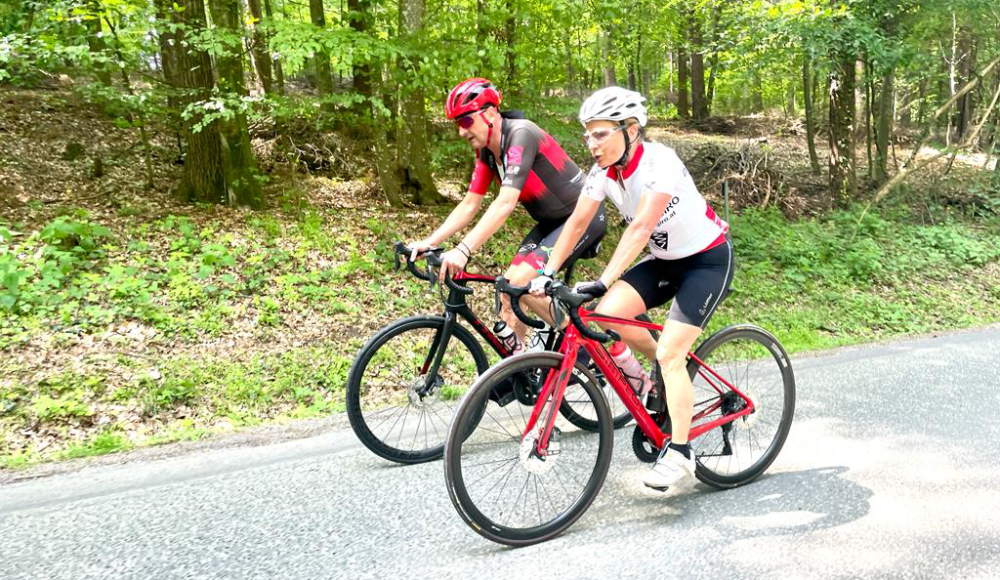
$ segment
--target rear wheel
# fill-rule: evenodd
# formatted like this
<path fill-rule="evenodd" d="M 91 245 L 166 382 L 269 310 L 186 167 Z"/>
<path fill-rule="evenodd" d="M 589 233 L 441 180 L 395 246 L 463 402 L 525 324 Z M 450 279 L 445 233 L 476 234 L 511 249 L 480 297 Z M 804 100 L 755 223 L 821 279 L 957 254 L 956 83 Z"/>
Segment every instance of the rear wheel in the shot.
<path fill-rule="evenodd" d="M 712 335 L 699 346 L 694 354 L 710 368 L 704 368 L 692 359 L 687 366 L 694 388 L 694 417 L 692 428 L 745 409 L 749 404 L 719 379 L 727 381 L 752 401 L 755 411 L 703 434 L 690 442 L 698 461 L 696 475 L 700 481 L 717 488 L 732 488 L 751 482 L 762 474 L 778 455 L 789 433 L 794 412 L 795 396 L 794 374 L 787 355 L 775 337 L 763 329 L 750 325 L 738 325 L 725 328 Z"/>

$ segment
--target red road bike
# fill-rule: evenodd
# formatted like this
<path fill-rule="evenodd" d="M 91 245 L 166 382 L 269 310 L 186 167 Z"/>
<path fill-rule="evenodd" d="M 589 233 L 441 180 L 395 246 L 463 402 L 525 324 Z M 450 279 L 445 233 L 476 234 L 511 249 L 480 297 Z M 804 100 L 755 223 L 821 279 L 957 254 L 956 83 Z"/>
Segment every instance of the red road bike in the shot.
<path fill-rule="evenodd" d="M 459 514 L 476 532 L 493 541 L 518 547 L 548 540 L 573 524 L 591 505 L 604 483 L 612 458 L 614 432 L 608 402 L 595 380 L 586 380 L 570 394 L 567 390 L 580 347 L 586 350 L 603 377 L 637 423 L 632 437 L 633 451 L 642 462 L 653 462 L 670 437 L 670 422 L 661 381 L 644 402 L 636 395 L 602 343 L 621 338 L 612 330 L 601 332 L 590 329 L 587 324 L 601 322 L 663 330 L 654 323 L 595 314 L 582 306 L 594 297 L 573 292 L 568 286 L 556 282 L 549 287 L 557 320 L 571 319 L 558 352 L 527 353 L 505 359 L 480 376 L 456 412 L 445 446 L 445 472 L 449 495 Z M 745 485 L 760 476 L 773 463 L 790 431 L 795 401 L 794 373 L 787 354 L 774 336 L 759 327 L 742 323 L 724 328 L 705 339 L 689 357 L 687 368 L 694 387 L 694 412 L 689 439 L 697 458 L 696 478 L 711 487 L 723 489 Z M 537 395 L 531 403 L 499 407 L 490 400 L 490 392 L 516 375 L 535 381 Z M 582 431 L 555 412 L 570 397 L 575 409 L 591 408 L 598 421 L 596 431 Z M 497 280 L 497 291 L 509 294 L 515 306 L 527 287 L 512 287 L 503 278 Z M 539 325 L 517 307 L 514 312 L 528 325 Z"/>

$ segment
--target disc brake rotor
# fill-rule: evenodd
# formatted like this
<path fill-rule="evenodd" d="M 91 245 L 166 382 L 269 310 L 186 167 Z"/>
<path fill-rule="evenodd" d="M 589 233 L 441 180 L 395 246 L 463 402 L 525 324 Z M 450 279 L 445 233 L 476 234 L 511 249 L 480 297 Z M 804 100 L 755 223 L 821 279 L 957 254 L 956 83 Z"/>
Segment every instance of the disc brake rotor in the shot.
<path fill-rule="evenodd" d="M 536 475 L 543 475 L 553 468 L 557 460 L 561 446 L 560 440 L 561 434 L 557 427 L 553 427 L 548 443 L 546 455 L 541 457 L 537 450 L 537 443 L 540 433 L 533 433 L 522 440 L 519 453 L 521 466 L 529 472 Z"/>
<path fill-rule="evenodd" d="M 421 409 L 428 407 L 436 403 L 440 398 L 441 388 L 443 381 L 440 376 L 436 377 L 430 388 L 426 390 L 425 394 L 421 395 L 421 392 L 425 390 L 426 378 L 425 374 L 414 378 L 409 385 L 407 394 L 410 405 L 416 408 Z"/>

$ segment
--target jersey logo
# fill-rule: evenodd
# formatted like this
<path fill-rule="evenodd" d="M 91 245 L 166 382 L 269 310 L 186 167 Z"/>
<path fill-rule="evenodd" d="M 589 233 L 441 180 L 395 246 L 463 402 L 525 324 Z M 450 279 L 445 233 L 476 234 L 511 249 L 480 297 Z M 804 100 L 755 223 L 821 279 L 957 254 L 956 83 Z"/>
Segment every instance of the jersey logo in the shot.
<path fill-rule="evenodd" d="M 653 245 L 661 250 L 667 251 L 668 247 L 668 241 L 669 237 L 667 232 L 654 232 L 650 237 L 650 241 Z"/>
<path fill-rule="evenodd" d="M 522 163 L 523 151 L 523 146 L 511 146 L 508 150 L 506 154 L 506 165 L 519 165 Z"/>

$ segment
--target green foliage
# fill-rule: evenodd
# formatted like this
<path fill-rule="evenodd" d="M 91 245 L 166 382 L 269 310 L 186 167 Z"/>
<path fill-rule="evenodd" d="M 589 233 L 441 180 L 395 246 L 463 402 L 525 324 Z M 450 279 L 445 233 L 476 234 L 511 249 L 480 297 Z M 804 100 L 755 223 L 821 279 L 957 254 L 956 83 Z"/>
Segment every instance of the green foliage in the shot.
<path fill-rule="evenodd" d="M 58 454 L 59 459 L 72 459 L 102 455 L 114 452 L 126 450 L 134 446 L 125 435 L 109 430 L 100 433 L 91 439 L 83 442 L 71 445 L 64 451 Z"/>
<path fill-rule="evenodd" d="M 81 401 L 71 396 L 61 397 L 54 399 L 47 395 L 43 395 L 34 401 L 31 407 L 32 414 L 42 421 L 49 421 L 74 417 L 90 416 L 90 408 Z"/>
<path fill-rule="evenodd" d="M 7 228 L 0 233 L 0 312 L 23 313 L 39 312 L 52 313 L 67 296 L 63 292 L 68 281 L 85 278 L 85 274 L 95 268 L 104 258 L 102 242 L 109 237 L 110 231 L 106 227 L 91 223 L 84 212 L 79 212 L 73 217 L 59 217 L 20 243 L 15 243 L 17 236 Z"/>
<path fill-rule="evenodd" d="M 740 320 L 733 313 L 752 313 L 748 318 L 773 330 L 791 351 L 820 348 L 887 334 L 925 331 L 983 321 L 968 314 L 977 310 L 986 317 L 997 315 L 988 305 L 990 297 L 974 287 L 983 266 L 1000 261 L 1000 247 L 991 241 L 997 239 L 996 225 L 985 224 L 973 229 L 967 221 L 927 226 L 889 217 L 857 209 L 833 213 L 828 218 L 789 223 L 776 210 L 747 211 L 733 219 L 733 232 L 738 263 L 734 295 L 720 311 L 719 319 L 712 322 L 712 328 Z M 960 292 L 968 310 L 940 308 L 952 292 Z M 967 284 L 956 285 L 956 280 L 968 280 Z"/>

